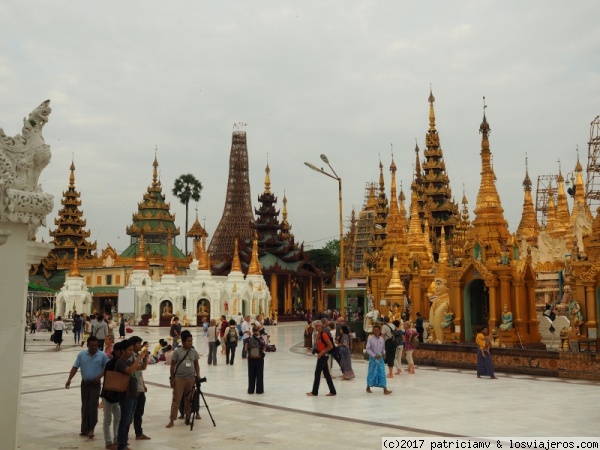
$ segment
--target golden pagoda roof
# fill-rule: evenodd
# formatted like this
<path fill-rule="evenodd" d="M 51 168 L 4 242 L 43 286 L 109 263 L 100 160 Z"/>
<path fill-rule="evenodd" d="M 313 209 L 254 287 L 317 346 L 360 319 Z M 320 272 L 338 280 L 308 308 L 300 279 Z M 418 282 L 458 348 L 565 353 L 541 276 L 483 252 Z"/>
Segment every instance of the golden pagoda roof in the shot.
<path fill-rule="evenodd" d="M 539 225 L 536 214 L 534 209 L 532 196 L 531 192 L 532 188 L 532 183 L 528 174 L 527 159 L 526 161 L 526 171 L 523 183 L 524 193 L 523 209 L 520 223 L 516 232 L 517 236 L 521 237 L 521 236 L 525 237 L 530 244 L 534 244 L 537 240 L 537 236 L 539 235 Z"/>
<path fill-rule="evenodd" d="M 201 237 L 208 237 L 208 234 L 204 227 L 200 224 L 198 218 L 197 214 L 196 213 L 196 218 L 192 226 L 186 235 L 186 237 L 200 238 Z"/>
<path fill-rule="evenodd" d="M 234 243 L 234 252 L 232 261 L 231 272 L 240 272 L 242 271 L 241 266 L 241 264 L 238 251 L 238 238 L 235 238 Z"/>
<path fill-rule="evenodd" d="M 264 193 L 268 194 L 268 193 L 272 192 L 270 190 L 270 183 L 271 185 L 270 178 L 270 168 L 267 162 L 267 165 L 265 169 L 265 182 L 264 180 L 265 188 Z"/>
<path fill-rule="evenodd" d="M 255 232 L 253 238 L 252 254 L 250 264 L 249 263 L 248 275 L 262 275 L 262 273 L 258 255 L 258 237 L 256 231 Z"/>
<path fill-rule="evenodd" d="M 502 245 L 509 241 L 510 236 L 507 223 L 503 215 L 503 208 L 495 185 L 496 177 L 492 167 L 489 140 L 490 128 L 484 112 L 483 120 L 480 126 L 480 132 L 482 136 L 480 157 L 482 166 L 481 173 L 481 179 L 476 206 L 474 211 L 475 217 L 468 239 L 473 242 L 479 241 L 486 250 L 485 257 L 494 261 L 498 259 L 502 251 Z"/>
<path fill-rule="evenodd" d="M 141 234 L 139 240 L 139 247 L 138 254 L 134 261 L 133 270 L 149 270 L 149 266 L 148 262 L 146 258 L 144 244 L 144 236 L 145 235 Z"/>
<path fill-rule="evenodd" d="M 398 268 L 398 258 L 394 256 L 392 267 L 392 272 L 389 284 L 385 293 L 386 299 L 392 303 L 397 303 L 393 301 L 403 299 L 404 294 L 405 290 L 404 283 L 402 282 Z"/>
<path fill-rule="evenodd" d="M 72 266 L 70 271 L 69 274 L 70 277 L 82 277 L 82 276 L 79 269 L 78 260 L 78 250 L 76 247 L 74 251 L 74 256 L 72 262 Z"/>

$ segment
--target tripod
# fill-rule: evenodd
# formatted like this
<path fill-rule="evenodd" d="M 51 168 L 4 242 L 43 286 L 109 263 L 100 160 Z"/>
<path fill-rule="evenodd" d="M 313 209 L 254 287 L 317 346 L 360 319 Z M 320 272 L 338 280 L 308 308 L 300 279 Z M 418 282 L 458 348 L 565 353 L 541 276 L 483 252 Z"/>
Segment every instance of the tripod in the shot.
<path fill-rule="evenodd" d="M 193 430 L 196 413 L 198 413 L 200 408 L 200 397 L 202 398 L 203 402 L 208 413 L 214 426 L 216 427 L 216 424 L 203 394 L 201 390 L 201 383 L 206 381 L 206 377 L 196 380 L 194 387 L 192 391 L 191 404 L 191 410 L 190 431 Z"/>

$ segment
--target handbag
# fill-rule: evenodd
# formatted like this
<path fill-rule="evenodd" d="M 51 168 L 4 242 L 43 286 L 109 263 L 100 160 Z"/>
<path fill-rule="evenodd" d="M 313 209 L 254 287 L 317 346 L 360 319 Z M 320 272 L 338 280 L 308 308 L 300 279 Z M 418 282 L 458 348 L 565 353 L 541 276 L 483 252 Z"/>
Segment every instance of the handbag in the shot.
<path fill-rule="evenodd" d="M 123 393 L 127 391 L 129 387 L 129 383 L 131 376 L 121 372 L 111 371 L 106 371 L 104 379 L 104 388 L 106 391 L 110 391 Z"/>

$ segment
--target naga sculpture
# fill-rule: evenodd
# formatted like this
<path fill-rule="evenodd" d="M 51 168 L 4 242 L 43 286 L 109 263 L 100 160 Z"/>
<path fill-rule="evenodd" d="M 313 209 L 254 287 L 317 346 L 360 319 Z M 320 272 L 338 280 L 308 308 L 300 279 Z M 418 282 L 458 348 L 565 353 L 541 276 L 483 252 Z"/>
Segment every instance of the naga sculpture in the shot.
<path fill-rule="evenodd" d="M 50 146 L 46 144 L 42 135 L 43 126 L 48 122 L 48 117 L 51 111 L 48 99 L 30 113 L 28 118 L 23 119 L 22 133 L 12 137 L 7 136 L 0 128 L 0 220 L 27 223 L 29 227 L 29 238 L 33 237 L 39 225 L 45 225 L 45 217 L 53 208 L 53 196 L 44 193 L 38 183 L 39 177 L 42 171 L 48 164 L 51 157 Z"/>

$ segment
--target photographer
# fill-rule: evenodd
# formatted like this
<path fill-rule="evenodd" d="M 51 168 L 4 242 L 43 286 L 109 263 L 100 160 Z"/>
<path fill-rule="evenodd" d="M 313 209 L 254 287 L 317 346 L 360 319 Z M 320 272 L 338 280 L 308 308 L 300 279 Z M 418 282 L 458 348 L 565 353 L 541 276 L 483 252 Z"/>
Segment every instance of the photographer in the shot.
<path fill-rule="evenodd" d="M 189 424 L 191 408 L 191 395 L 195 380 L 200 378 L 200 371 L 198 362 L 199 356 L 196 350 L 192 347 L 193 341 L 192 335 L 188 330 L 184 330 L 181 334 L 182 346 L 173 352 L 170 368 L 170 384 L 173 389 L 173 394 L 170 415 L 170 421 L 166 427 L 170 428 L 174 426 L 174 422 L 177 418 L 177 411 L 182 398 L 184 399 L 186 425 Z"/>
<path fill-rule="evenodd" d="M 252 335 L 245 344 L 245 349 L 248 355 L 248 393 L 251 394 L 264 394 L 264 389 L 263 379 L 264 373 L 264 360 L 266 345 L 265 341 L 260 334 L 260 325 L 255 324 L 252 329 L 253 333 Z"/>

